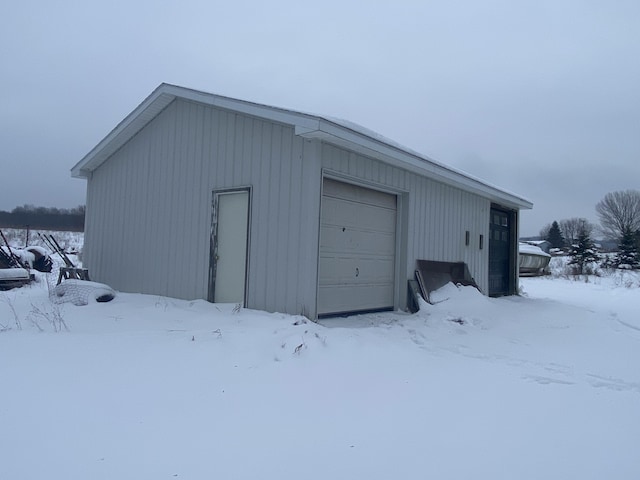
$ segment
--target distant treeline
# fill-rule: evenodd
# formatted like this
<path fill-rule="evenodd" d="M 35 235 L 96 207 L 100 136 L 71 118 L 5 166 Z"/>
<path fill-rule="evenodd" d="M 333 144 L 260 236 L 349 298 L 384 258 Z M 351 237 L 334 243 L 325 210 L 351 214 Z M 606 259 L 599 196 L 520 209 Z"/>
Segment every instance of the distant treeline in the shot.
<path fill-rule="evenodd" d="M 81 205 L 77 207 L 69 209 L 61 209 L 53 207 L 38 207 L 31 205 L 25 205 L 14 208 L 11 212 L 4 211 L 0 211 L 0 227 L 11 228 L 24 228 L 48 230 L 71 231 L 75 231 L 79 232 L 84 231 L 85 205 Z"/>

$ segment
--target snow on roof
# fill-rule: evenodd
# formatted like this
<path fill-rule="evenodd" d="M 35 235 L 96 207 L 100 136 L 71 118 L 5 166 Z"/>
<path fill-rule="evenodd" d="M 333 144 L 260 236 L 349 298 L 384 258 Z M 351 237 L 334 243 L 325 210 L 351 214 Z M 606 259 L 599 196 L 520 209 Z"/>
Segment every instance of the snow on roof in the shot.
<path fill-rule="evenodd" d="M 380 160 L 384 162 L 474 193 L 506 206 L 529 209 L 533 206 L 531 202 L 518 195 L 497 187 L 468 174 L 445 165 L 399 144 L 381 135 L 355 123 L 333 117 L 310 114 L 231 98 L 163 83 L 109 133 L 106 137 L 72 168 L 71 172 L 74 177 L 85 178 L 119 149 L 177 98 L 201 103 L 293 126 L 297 135 L 307 138 L 315 138 Z"/>
<path fill-rule="evenodd" d="M 483 184 L 494 189 L 499 190 L 515 197 L 519 195 L 504 189 L 463 171 L 447 165 L 421 153 L 404 146 L 372 130 L 350 121 L 334 117 L 324 116 L 325 119 L 341 126 L 344 128 L 352 130 L 367 136 L 382 143 L 386 144 L 437 166 L 459 175 Z M 530 206 L 520 208 L 532 208 Z"/>
<path fill-rule="evenodd" d="M 519 245 L 519 253 L 522 254 L 536 255 L 541 256 L 549 257 L 552 256 L 545 252 L 540 248 L 536 246 L 526 243 L 521 242 Z"/>

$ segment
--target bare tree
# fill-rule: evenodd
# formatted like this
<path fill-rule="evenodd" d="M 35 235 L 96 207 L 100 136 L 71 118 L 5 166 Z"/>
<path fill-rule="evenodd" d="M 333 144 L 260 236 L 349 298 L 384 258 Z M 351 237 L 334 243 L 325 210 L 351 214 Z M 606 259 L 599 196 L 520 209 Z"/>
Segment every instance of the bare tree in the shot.
<path fill-rule="evenodd" d="M 572 217 L 574 218 L 564 219 L 559 222 L 560 229 L 564 238 L 569 245 L 572 245 L 576 243 L 581 233 L 585 233 L 590 237 L 593 232 L 595 226 L 586 219 L 582 218 Z"/>
<path fill-rule="evenodd" d="M 598 214 L 603 232 L 609 237 L 617 239 L 621 239 L 626 231 L 636 232 L 640 230 L 640 191 L 635 190 L 620 191 L 607 193 L 603 199 L 596 206 L 596 210 Z"/>

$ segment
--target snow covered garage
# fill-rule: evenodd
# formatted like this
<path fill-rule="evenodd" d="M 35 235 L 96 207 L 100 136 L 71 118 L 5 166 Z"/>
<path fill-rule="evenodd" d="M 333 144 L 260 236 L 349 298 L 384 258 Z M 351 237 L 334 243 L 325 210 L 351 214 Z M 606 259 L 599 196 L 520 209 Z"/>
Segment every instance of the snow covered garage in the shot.
<path fill-rule="evenodd" d="M 243 304 L 249 308 L 305 315 L 312 319 L 325 315 L 407 307 L 407 281 L 414 278 L 416 259 L 466 263 L 479 288 L 487 295 L 508 295 L 517 291 L 519 210 L 533 207 L 529 201 L 459 172 L 351 123 L 224 97 L 163 83 L 72 169 L 72 176 L 87 179 L 87 203 L 84 261 L 94 279 L 122 291 Z"/>

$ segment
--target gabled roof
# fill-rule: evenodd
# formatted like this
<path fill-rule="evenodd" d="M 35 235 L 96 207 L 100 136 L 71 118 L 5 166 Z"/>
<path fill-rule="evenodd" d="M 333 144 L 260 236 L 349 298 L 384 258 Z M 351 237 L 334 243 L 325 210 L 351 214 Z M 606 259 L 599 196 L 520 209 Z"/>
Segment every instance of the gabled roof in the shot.
<path fill-rule="evenodd" d="M 163 83 L 157 88 L 80 161 L 71 170 L 72 177 L 85 178 L 139 132 L 175 99 L 183 99 L 288 125 L 294 127 L 295 134 L 307 138 L 315 138 L 380 160 L 391 165 L 407 170 L 480 195 L 502 205 L 515 208 L 532 208 L 532 203 L 524 198 L 489 184 L 477 178 L 442 164 L 426 156 L 411 150 L 356 124 L 338 119 L 299 112 L 226 97 Z"/>

